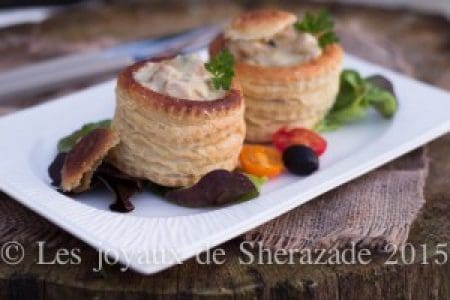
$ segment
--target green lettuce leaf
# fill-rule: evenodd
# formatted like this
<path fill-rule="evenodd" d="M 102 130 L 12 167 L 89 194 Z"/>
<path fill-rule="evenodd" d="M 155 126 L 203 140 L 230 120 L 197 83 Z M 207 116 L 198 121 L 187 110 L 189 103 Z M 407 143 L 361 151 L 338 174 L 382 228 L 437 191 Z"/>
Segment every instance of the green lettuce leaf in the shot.
<path fill-rule="evenodd" d="M 369 103 L 385 118 L 392 118 L 397 110 L 397 103 L 395 97 L 387 91 L 381 90 L 377 88 L 372 88 L 366 96 Z"/>
<path fill-rule="evenodd" d="M 389 88 L 390 81 L 379 75 L 370 77 L 365 79 L 357 72 L 353 70 L 345 70 L 341 73 L 340 80 L 340 88 L 335 103 L 326 116 L 316 128 L 319 131 L 332 131 L 337 129 L 347 123 L 359 120 L 365 117 L 370 107 L 375 109 L 385 118 L 392 118 L 397 109 L 397 101 L 393 93 L 393 87 Z"/>

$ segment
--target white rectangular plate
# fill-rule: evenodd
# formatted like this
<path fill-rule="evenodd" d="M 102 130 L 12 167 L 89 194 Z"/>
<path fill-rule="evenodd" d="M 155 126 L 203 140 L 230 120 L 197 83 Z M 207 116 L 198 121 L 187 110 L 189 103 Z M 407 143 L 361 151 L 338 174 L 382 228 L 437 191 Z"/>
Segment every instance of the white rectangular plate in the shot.
<path fill-rule="evenodd" d="M 364 75 L 382 74 L 393 81 L 400 104 L 399 111 L 393 120 L 384 120 L 373 112 L 364 120 L 327 135 L 329 147 L 321 159 L 321 169 L 311 176 L 303 178 L 290 175 L 284 175 L 266 184 L 260 197 L 250 201 L 220 208 L 189 209 L 177 206 L 146 192 L 132 198 L 136 208 L 132 213 L 122 214 L 111 212 L 108 207 L 112 200 L 110 193 L 95 192 L 72 199 L 57 192 L 50 184 L 47 168 L 56 153 L 56 144 L 59 138 L 72 132 L 84 123 L 112 117 L 115 105 L 114 88 L 115 82 L 111 81 L 62 98 L 0 119 L 0 188 L 21 203 L 99 250 L 118 256 L 121 262 L 139 272 L 148 274 L 157 272 L 239 235 L 290 210 L 407 152 L 447 132 L 450 128 L 450 97 L 448 93 L 381 68 L 347 55 L 344 67 L 356 69 Z"/>

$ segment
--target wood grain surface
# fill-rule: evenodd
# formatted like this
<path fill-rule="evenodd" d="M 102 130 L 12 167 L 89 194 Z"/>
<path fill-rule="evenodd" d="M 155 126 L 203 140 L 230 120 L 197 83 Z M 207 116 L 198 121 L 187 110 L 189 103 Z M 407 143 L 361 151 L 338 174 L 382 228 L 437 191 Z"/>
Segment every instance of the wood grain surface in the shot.
<path fill-rule="evenodd" d="M 121 272 L 120 266 L 107 266 L 100 273 L 92 270 L 98 266 L 98 255 L 96 251 L 15 202 L 4 194 L 0 194 L 0 245 L 12 240 L 22 242 L 25 250 L 25 260 L 17 265 L 0 264 L 0 299 L 124 299 L 165 298 L 184 299 L 217 297 L 221 298 L 340 299 L 450 299 L 450 264 L 421 263 L 425 256 L 427 263 L 438 257 L 435 251 L 437 243 L 447 243 L 446 253 L 450 253 L 450 134 L 429 144 L 430 170 L 425 193 L 427 202 L 419 218 L 414 224 L 409 241 L 416 249 L 416 259 L 409 264 L 385 265 L 386 256 L 376 256 L 369 265 L 309 265 L 239 264 L 239 258 L 245 258 L 239 248 L 240 239 L 233 240 L 219 247 L 225 249 L 225 263 L 221 265 L 200 265 L 194 259 L 152 276 L 143 276 L 130 271 Z M 224 1 L 202 3 L 195 1 L 190 6 L 169 1 L 167 5 L 152 6 L 135 0 L 131 6 L 111 1 L 107 9 L 94 6 L 86 8 L 79 7 L 63 12 L 42 24 L 18 26 L 0 30 L 0 68 L 4 70 L 34 61 L 87 49 L 105 47 L 124 41 L 159 35 L 202 24 L 225 21 L 243 9 L 255 7 L 255 1 L 246 1 L 246 6 Z M 338 31 L 346 51 L 446 89 L 450 90 L 450 23 L 441 17 L 400 10 L 389 10 L 329 4 L 328 8 L 336 18 Z M 43 255 L 46 261 L 53 259 L 59 248 L 78 249 L 81 263 L 39 265 L 39 242 L 45 242 Z M 66 90 L 15 101 L 2 106 L 0 110 L 7 113 L 92 84 L 86 82 Z M 316 6 L 283 3 L 281 6 L 299 13 L 307 8 Z M 263 6 L 275 6 L 270 1 Z"/>

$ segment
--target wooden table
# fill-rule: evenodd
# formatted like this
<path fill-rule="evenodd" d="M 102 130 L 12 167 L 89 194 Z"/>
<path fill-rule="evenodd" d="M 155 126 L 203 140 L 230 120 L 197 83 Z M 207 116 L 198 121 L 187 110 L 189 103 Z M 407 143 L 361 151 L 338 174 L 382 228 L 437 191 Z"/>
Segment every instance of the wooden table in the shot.
<path fill-rule="evenodd" d="M 445 254 L 450 252 L 450 134 L 429 144 L 430 172 L 426 187 L 426 205 L 412 229 L 409 241 L 417 250 L 416 259 L 410 264 L 385 265 L 386 256 L 378 256 L 368 265 L 277 265 L 239 264 L 239 238 L 220 246 L 226 252 L 224 265 L 201 265 L 192 259 L 183 264 L 152 276 L 143 276 L 129 271 L 121 272 L 119 266 L 108 266 L 101 272 L 92 272 L 99 262 L 96 251 L 15 202 L 4 194 L 0 194 L 0 245 L 12 240 L 24 244 L 25 260 L 16 265 L 0 264 L 0 298 L 31 299 L 35 298 L 66 299 L 90 298 L 95 299 L 121 299 L 126 296 L 135 299 L 150 297 L 179 298 L 207 298 L 213 296 L 224 298 L 342 299 L 450 299 L 450 264 L 420 264 L 423 244 L 427 246 L 426 260 L 432 261 L 437 243 L 448 243 Z M 197 4 L 190 6 L 179 5 L 151 7 L 144 4 L 125 6 L 113 3 L 108 9 L 80 8 L 65 12 L 39 25 L 26 25 L 0 30 L 0 67 L 4 69 L 48 57 L 78 51 L 87 47 L 102 47 L 112 45 L 124 40 L 131 40 L 176 31 L 181 29 L 211 22 L 222 22 L 243 9 L 238 5 L 222 2 L 201 6 Z M 394 11 L 335 5 L 327 6 L 336 18 L 339 33 L 347 51 L 420 79 L 450 90 L 450 24 L 443 17 L 427 16 L 400 10 Z M 54 259 L 58 248 L 79 249 L 81 264 L 36 264 L 39 257 L 39 241 L 45 242 L 43 257 L 46 262 Z M 45 95 L 31 99 L 19 99 L 0 108 L 4 112 L 33 104 L 49 96 Z M 285 6 L 298 13 L 307 6 L 296 6 Z M 68 90 L 55 93 L 64 94 Z"/>

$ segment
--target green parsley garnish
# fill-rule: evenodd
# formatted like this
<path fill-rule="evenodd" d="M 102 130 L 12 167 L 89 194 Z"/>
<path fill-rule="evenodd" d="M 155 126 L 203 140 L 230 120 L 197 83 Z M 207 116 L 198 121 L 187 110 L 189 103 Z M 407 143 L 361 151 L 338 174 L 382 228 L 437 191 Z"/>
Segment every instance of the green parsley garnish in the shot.
<path fill-rule="evenodd" d="M 323 48 L 331 44 L 338 42 L 339 40 L 337 36 L 334 31 L 334 24 L 328 12 L 324 10 L 322 10 L 314 14 L 315 13 L 310 12 L 306 12 L 302 20 L 295 23 L 294 26 L 298 31 L 310 33 L 315 36 L 318 40 L 320 47 Z"/>
<path fill-rule="evenodd" d="M 230 89 L 232 80 L 234 76 L 234 67 L 235 61 L 233 56 L 227 49 L 223 49 L 214 57 L 210 58 L 209 62 L 204 64 L 205 68 L 213 75 L 212 82 L 215 89 L 219 89 L 228 90 Z"/>

